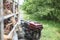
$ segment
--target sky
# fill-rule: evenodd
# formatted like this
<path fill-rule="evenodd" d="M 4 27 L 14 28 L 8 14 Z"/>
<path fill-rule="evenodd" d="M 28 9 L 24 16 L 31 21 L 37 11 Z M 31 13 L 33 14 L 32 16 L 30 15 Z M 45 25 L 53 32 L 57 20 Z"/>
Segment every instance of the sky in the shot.
<path fill-rule="evenodd" d="M 25 0 L 19 0 L 19 4 L 22 5 L 24 1 Z M 16 2 L 18 1 L 16 0 L 15 0 Z"/>
<path fill-rule="evenodd" d="M 25 0 L 19 0 L 19 4 L 22 5 L 24 1 Z"/>

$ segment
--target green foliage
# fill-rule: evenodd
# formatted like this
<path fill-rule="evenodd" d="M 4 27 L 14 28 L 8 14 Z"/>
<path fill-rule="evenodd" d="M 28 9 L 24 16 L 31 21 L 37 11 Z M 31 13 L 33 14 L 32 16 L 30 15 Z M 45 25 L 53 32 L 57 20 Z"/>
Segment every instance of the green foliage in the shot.
<path fill-rule="evenodd" d="M 24 5 L 23 3 L 22 9 L 26 11 L 26 13 L 30 14 L 34 14 L 34 17 L 37 17 L 38 19 L 43 18 L 50 19 L 48 20 L 52 19 L 53 20 L 54 19 L 55 20 L 59 19 L 60 21 L 60 0 L 25 0 Z"/>

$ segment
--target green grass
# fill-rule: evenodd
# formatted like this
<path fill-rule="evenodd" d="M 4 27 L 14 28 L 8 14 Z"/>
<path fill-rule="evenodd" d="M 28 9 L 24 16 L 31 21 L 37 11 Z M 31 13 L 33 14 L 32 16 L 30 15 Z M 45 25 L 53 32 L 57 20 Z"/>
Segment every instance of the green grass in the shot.
<path fill-rule="evenodd" d="M 38 19 L 33 17 L 33 15 L 24 14 L 24 18 L 25 20 L 29 20 L 36 21 L 42 24 L 43 26 L 42 35 L 41 36 L 41 40 L 60 40 L 60 23 L 59 23 L 52 21 L 42 20 L 38 20 Z"/>

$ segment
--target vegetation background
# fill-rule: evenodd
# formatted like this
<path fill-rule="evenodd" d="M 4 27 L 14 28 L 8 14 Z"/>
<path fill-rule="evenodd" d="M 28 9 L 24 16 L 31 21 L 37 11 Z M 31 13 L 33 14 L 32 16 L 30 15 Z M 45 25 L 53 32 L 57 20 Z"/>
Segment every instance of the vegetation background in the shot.
<path fill-rule="evenodd" d="M 60 0 L 24 0 L 24 2 L 22 6 L 21 7 L 22 10 L 24 10 L 24 19 L 27 20 L 31 20 L 36 21 L 42 24 L 44 28 L 42 31 L 41 40 L 60 40 Z"/>

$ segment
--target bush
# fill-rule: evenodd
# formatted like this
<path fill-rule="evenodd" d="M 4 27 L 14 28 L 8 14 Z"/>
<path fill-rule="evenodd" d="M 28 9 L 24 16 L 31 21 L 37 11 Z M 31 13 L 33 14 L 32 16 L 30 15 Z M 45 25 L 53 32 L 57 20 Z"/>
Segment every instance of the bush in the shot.
<path fill-rule="evenodd" d="M 32 14 L 35 16 L 33 17 L 37 17 L 39 20 L 41 18 L 51 20 L 60 20 L 60 0 L 25 0 L 25 1 L 22 7 L 23 10 L 27 12 L 25 13 Z"/>

